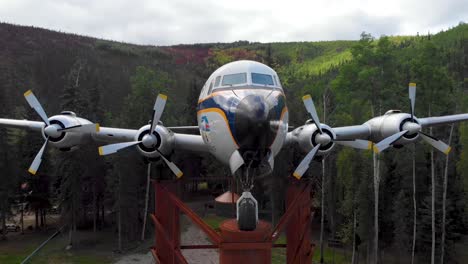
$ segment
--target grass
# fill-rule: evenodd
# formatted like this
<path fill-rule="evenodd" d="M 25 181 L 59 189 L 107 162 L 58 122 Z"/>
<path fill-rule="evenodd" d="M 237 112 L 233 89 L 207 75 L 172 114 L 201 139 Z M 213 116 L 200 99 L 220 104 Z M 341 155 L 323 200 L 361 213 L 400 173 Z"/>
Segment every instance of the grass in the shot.
<path fill-rule="evenodd" d="M 111 243 L 110 247 L 106 237 L 103 238 L 101 233 L 97 236 L 93 235 L 92 232 L 79 232 L 80 236 L 77 248 L 70 250 L 65 250 L 68 238 L 66 234 L 62 234 L 53 239 L 34 256 L 31 258 L 29 263 L 48 264 L 62 263 L 69 264 L 113 263 L 114 259 Z M 8 240 L 0 242 L 0 263 L 4 264 L 19 263 L 35 250 L 51 233 L 31 233 L 23 235 L 13 234 Z"/>
<path fill-rule="evenodd" d="M 339 250 L 331 248 L 325 247 L 324 250 L 324 262 L 327 263 L 342 264 L 349 263 L 349 259 L 347 262 L 345 255 L 344 255 L 342 250 Z M 286 263 L 286 249 L 282 248 L 274 248 L 272 251 L 272 264 L 281 264 Z M 319 248 L 316 248 L 314 254 L 314 255 L 311 261 L 314 263 L 319 263 L 320 261 L 320 253 L 318 249 Z"/>
<path fill-rule="evenodd" d="M 204 222 L 210 226 L 212 228 L 216 230 L 219 230 L 219 227 L 222 222 L 226 220 L 227 220 L 227 218 L 218 216 L 213 214 L 210 214 L 203 218 Z"/>

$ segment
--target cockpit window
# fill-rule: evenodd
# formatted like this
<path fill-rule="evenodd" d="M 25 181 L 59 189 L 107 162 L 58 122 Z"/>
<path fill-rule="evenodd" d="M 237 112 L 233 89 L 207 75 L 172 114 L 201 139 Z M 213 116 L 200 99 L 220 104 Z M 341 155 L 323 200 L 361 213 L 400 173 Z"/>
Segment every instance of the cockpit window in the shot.
<path fill-rule="evenodd" d="M 274 85 L 273 79 L 271 75 L 256 73 L 252 73 L 251 75 L 252 79 L 252 83 L 254 84 L 267 85 Z"/>
<path fill-rule="evenodd" d="M 210 95 L 212 91 L 213 87 L 213 81 L 211 81 L 208 92 L 207 91 L 207 95 Z"/>
<path fill-rule="evenodd" d="M 236 74 L 224 75 L 222 82 L 222 86 L 230 86 L 234 85 L 243 84 L 247 82 L 246 73 L 240 73 Z"/>
<path fill-rule="evenodd" d="M 215 82 L 215 86 L 213 87 L 218 87 L 220 84 L 221 76 L 217 76 Z"/>

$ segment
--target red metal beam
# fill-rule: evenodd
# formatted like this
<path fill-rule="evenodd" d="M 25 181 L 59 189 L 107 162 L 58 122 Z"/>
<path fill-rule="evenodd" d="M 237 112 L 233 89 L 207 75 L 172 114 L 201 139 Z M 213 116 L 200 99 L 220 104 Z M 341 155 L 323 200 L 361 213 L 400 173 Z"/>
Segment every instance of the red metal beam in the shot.
<path fill-rule="evenodd" d="M 220 247 L 216 245 L 181 245 L 180 248 L 183 249 L 217 249 Z"/>
<path fill-rule="evenodd" d="M 292 203 L 291 204 L 293 205 L 288 207 L 285 213 L 281 218 L 279 222 L 275 228 L 271 233 L 271 241 L 274 242 L 279 238 L 279 236 L 285 227 L 287 223 L 296 210 L 299 205 L 299 201 L 303 199 L 303 197 L 307 194 L 306 190 L 308 190 L 308 185 L 310 184 L 304 184 L 304 186 L 300 193 L 296 196 Z"/>
<path fill-rule="evenodd" d="M 162 264 L 162 263 L 157 253 L 156 248 L 152 248 L 151 251 L 152 254 L 154 259 L 156 260 L 158 264 Z"/>
<path fill-rule="evenodd" d="M 173 248 L 175 247 L 174 243 L 172 241 L 168 236 L 167 238 L 167 234 L 163 226 L 156 216 L 154 214 L 150 214 L 151 217 L 153 221 L 156 228 L 160 233 L 164 234 L 162 237 L 165 241 L 167 243 Z"/>
<path fill-rule="evenodd" d="M 190 208 L 179 199 L 167 190 L 167 197 L 182 211 L 204 232 L 206 233 L 206 234 L 215 245 L 219 245 L 221 243 L 222 239 L 220 235 L 208 225 Z"/>
<path fill-rule="evenodd" d="M 247 243 L 241 242 L 243 243 L 222 243 L 220 246 L 220 248 L 231 250 L 237 250 L 246 249 L 248 248 L 250 250 L 259 250 L 270 249 L 272 246 L 273 245 L 269 242 Z"/>
<path fill-rule="evenodd" d="M 174 249 L 176 258 L 177 259 L 177 263 L 185 264 L 189 264 L 188 263 L 185 258 L 182 254 L 180 250 L 178 249 Z M 162 262 L 161 264 L 163 264 Z"/>

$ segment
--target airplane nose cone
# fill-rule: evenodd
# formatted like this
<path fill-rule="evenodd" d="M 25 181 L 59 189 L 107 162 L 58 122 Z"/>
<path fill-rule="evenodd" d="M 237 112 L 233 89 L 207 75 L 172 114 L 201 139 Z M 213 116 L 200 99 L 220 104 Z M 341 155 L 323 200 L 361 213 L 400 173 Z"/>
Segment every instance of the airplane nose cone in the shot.
<path fill-rule="evenodd" d="M 276 119 L 270 114 L 271 108 L 262 96 L 254 95 L 249 95 L 242 99 L 237 106 L 235 113 L 235 117 L 234 136 L 241 150 L 246 149 L 244 150 L 264 149 L 268 148 L 273 142 L 275 136 L 271 128 L 270 122 Z"/>

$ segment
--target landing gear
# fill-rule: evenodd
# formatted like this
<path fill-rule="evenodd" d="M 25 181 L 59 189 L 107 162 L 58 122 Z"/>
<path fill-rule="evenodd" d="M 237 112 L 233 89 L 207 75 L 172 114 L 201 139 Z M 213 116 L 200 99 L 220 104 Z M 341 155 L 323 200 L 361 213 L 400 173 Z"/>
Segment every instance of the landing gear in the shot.
<path fill-rule="evenodd" d="M 257 228 L 258 218 L 258 203 L 252 194 L 251 191 L 254 186 L 253 176 L 249 174 L 252 169 L 251 164 L 241 169 L 240 180 L 243 191 L 242 195 L 238 200 L 236 204 L 237 214 L 237 221 L 239 230 L 244 231 L 252 231 Z"/>
<path fill-rule="evenodd" d="M 239 199 L 236 204 L 237 210 L 237 216 L 238 228 L 243 231 L 252 231 L 256 229 L 258 220 L 258 204 L 256 200 L 250 192 L 251 191 L 244 191 L 242 195 Z"/>

